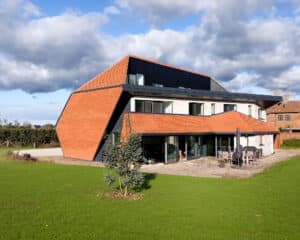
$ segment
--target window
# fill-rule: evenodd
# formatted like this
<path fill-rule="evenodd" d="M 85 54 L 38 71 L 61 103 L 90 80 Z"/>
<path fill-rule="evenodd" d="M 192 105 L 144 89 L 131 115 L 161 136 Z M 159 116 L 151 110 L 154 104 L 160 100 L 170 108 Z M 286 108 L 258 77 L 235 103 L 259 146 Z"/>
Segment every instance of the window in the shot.
<path fill-rule="evenodd" d="M 159 101 L 141 100 L 135 100 L 135 110 L 136 112 L 147 113 L 173 113 L 173 103 L 168 101 L 168 102 Z"/>
<path fill-rule="evenodd" d="M 170 113 L 168 114 L 173 113 L 173 103 L 171 102 L 163 102 L 164 113 Z"/>
<path fill-rule="evenodd" d="M 286 116 L 285 114 L 285 120 L 287 121 L 291 121 L 291 115 L 287 114 Z"/>
<path fill-rule="evenodd" d="M 215 113 L 215 103 L 212 103 L 211 106 L 211 115 L 214 115 Z"/>
<path fill-rule="evenodd" d="M 163 113 L 163 103 L 161 102 L 155 101 L 151 104 L 153 104 L 153 113 Z"/>
<path fill-rule="evenodd" d="M 251 116 L 252 116 L 252 106 L 250 105 L 248 105 L 248 115 Z"/>
<path fill-rule="evenodd" d="M 264 119 L 263 116 L 263 110 L 264 109 L 260 108 L 258 110 L 258 119 L 262 119 L 260 120 Z"/>
<path fill-rule="evenodd" d="M 224 112 L 235 111 L 237 110 L 237 108 L 236 104 L 224 104 Z"/>
<path fill-rule="evenodd" d="M 134 74 L 129 74 L 128 77 L 128 83 L 134 85 L 136 85 L 136 75 Z"/>
<path fill-rule="evenodd" d="M 203 115 L 204 115 L 204 104 L 202 103 L 190 103 L 189 106 L 189 114 L 192 115 L 196 116 Z"/>
<path fill-rule="evenodd" d="M 137 85 L 142 86 L 144 85 L 144 75 L 142 74 L 136 74 L 136 77 Z"/>
<path fill-rule="evenodd" d="M 112 145 L 115 145 L 120 143 L 120 134 L 116 132 L 114 133 L 112 133 L 112 140 L 111 138 L 112 142 Z"/>
<path fill-rule="evenodd" d="M 279 114 L 278 117 L 278 121 L 283 121 L 283 115 Z"/>
<path fill-rule="evenodd" d="M 128 83 L 132 85 L 136 85 L 143 86 L 144 84 L 144 75 L 142 74 L 129 74 L 128 77 Z"/>
<path fill-rule="evenodd" d="M 152 113 L 152 102 L 150 101 L 145 101 L 145 111 L 143 112 L 148 113 Z"/>

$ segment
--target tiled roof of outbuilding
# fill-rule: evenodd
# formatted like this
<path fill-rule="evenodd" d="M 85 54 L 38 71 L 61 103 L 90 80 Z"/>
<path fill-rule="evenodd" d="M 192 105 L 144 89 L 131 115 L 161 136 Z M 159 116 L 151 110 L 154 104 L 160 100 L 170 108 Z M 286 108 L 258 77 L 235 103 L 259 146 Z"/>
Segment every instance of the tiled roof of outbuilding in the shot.
<path fill-rule="evenodd" d="M 299 113 L 300 111 L 300 101 L 290 101 L 286 102 L 281 102 L 274 105 L 267 109 L 267 113 L 269 114 L 274 113 Z"/>

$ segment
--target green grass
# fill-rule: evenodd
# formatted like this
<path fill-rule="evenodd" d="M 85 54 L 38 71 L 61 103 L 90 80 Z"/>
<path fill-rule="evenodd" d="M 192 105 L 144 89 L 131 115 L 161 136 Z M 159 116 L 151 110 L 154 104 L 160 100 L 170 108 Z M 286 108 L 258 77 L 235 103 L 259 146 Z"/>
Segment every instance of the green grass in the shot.
<path fill-rule="evenodd" d="M 1 149 L 0 162 L 0 239 L 111 239 L 228 239 L 300 239 L 300 156 L 276 165 L 266 172 L 253 178 L 247 179 L 214 179 L 158 175 L 150 182 L 151 188 L 144 191 L 144 199 L 137 201 L 114 200 L 102 199 L 96 196 L 98 191 L 106 189 L 103 182 L 103 174 L 106 170 L 93 167 L 71 166 L 58 165 L 47 163 L 29 163 L 10 160 L 6 160 Z"/>
<path fill-rule="evenodd" d="M 280 148 L 280 149 L 287 150 L 299 150 L 300 148 L 300 147 L 294 146 L 285 146 L 281 145 Z"/>

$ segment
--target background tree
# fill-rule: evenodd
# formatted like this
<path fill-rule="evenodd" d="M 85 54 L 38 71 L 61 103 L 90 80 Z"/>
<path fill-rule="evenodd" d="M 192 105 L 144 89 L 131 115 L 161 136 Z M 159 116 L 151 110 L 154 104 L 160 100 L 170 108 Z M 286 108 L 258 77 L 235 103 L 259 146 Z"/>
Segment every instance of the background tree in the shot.
<path fill-rule="evenodd" d="M 141 190 L 145 181 L 144 175 L 139 171 L 140 167 L 140 163 L 142 160 L 143 154 L 142 156 L 141 136 L 136 134 L 131 134 L 127 142 L 117 144 L 113 146 L 110 143 L 105 151 L 103 160 L 106 167 L 113 170 L 105 175 L 105 181 L 107 185 L 113 188 L 118 190 L 122 195 L 127 196 L 130 191 L 137 191 Z"/>

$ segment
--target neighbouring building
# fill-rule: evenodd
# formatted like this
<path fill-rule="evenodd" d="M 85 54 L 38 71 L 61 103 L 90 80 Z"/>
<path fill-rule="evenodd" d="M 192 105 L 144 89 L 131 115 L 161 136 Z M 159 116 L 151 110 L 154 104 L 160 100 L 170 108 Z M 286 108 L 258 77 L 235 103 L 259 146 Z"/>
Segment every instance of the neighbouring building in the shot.
<path fill-rule="evenodd" d="M 144 158 L 167 163 L 185 159 L 191 159 L 203 156 L 215 156 L 219 149 L 234 150 L 236 143 L 235 131 L 239 128 L 241 133 L 241 144 L 252 146 L 262 149 L 263 155 L 273 154 L 273 145 L 278 129 L 266 121 L 267 116 L 265 109 L 281 101 L 281 97 L 276 96 L 229 92 L 208 75 L 202 74 L 134 56 L 127 56 L 80 87 L 71 94 L 57 122 L 56 130 L 60 141 L 64 156 L 88 160 L 101 160 L 106 144 L 115 144 L 120 141 L 125 141 L 130 133 L 137 133 L 142 135 Z"/>
<path fill-rule="evenodd" d="M 280 142 L 281 144 L 283 140 L 288 139 L 296 138 L 300 139 L 300 101 L 288 101 L 284 102 L 280 102 L 274 105 L 267 109 L 267 121 L 272 124 L 276 127 L 276 129 L 280 130 Z"/>

